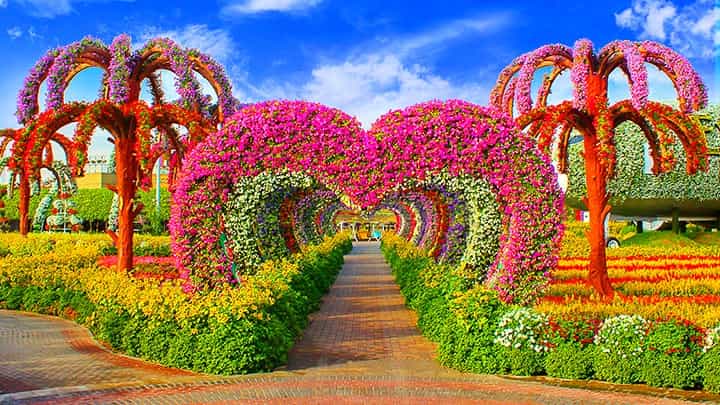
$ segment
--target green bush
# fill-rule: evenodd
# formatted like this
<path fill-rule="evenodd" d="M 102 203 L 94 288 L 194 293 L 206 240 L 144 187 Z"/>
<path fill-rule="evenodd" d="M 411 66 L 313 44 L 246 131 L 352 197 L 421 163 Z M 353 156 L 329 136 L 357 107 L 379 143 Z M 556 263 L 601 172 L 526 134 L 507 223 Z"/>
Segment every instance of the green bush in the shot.
<path fill-rule="evenodd" d="M 593 366 L 595 355 L 595 350 L 594 346 L 575 343 L 563 343 L 547 354 L 545 365 L 545 370 L 549 376 L 572 379 L 588 379 L 592 377 L 594 373 Z"/>
<path fill-rule="evenodd" d="M 701 370 L 703 385 L 704 389 L 716 393 L 720 393 L 720 346 L 715 346 L 703 354 L 701 361 Z"/>
<path fill-rule="evenodd" d="M 514 375 L 529 376 L 540 375 L 545 373 L 545 368 L 546 354 L 543 352 L 537 352 L 533 350 L 525 348 L 520 349 L 501 347 L 500 354 L 505 360 L 501 363 L 505 372 L 509 372 Z"/>
<path fill-rule="evenodd" d="M 670 320 L 653 324 L 645 339 L 645 352 L 641 374 L 643 381 L 652 386 L 683 388 L 693 388 L 699 385 L 701 381 L 700 357 L 702 352 L 703 333 L 696 327 L 688 322 L 676 320 Z"/>
<path fill-rule="evenodd" d="M 597 377 L 602 380 L 617 383 L 635 383 L 643 381 L 641 376 L 644 342 L 648 322 L 638 315 L 619 315 L 605 320 L 595 339 L 597 347 L 594 368 Z"/>

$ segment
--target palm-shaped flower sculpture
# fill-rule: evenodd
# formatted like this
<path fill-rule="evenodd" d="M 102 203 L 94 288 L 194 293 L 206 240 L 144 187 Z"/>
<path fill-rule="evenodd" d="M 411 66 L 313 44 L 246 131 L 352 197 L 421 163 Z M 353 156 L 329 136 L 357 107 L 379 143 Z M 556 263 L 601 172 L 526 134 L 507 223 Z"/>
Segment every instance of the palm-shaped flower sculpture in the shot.
<path fill-rule="evenodd" d="M 141 49 L 131 52 L 131 38 L 120 34 L 109 47 L 97 39 L 87 38 L 64 47 L 52 50 L 39 60 L 26 78 L 25 85 L 18 95 L 17 118 L 25 127 L 13 146 L 13 159 L 10 166 L 24 179 L 36 175 L 37 152 L 50 136 L 68 124 L 78 123 L 68 159 L 75 175 L 82 175 L 93 130 L 100 127 L 110 132 L 115 151 L 117 183 L 112 189 L 118 193 L 120 202 L 118 234 L 110 233 L 118 249 L 118 269 L 129 269 L 132 265 L 132 228 L 134 218 L 143 207 L 133 202 L 138 187 L 148 186 L 152 167 L 163 152 L 181 156 L 207 133 L 216 129 L 240 105 L 232 96 L 230 83 L 221 65 L 197 50 L 181 48 L 169 39 L 162 38 L 149 40 Z M 64 96 L 67 85 L 79 72 L 90 67 L 99 67 L 104 73 L 99 100 L 91 104 L 79 103 L 65 103 Z M 180 97 L 177 104 L 167 104 L 164 99 L 159 73 L 162 69 L 176 74 L 175 87 Z M 196 75 L 203 76 L 217 95 L 217 106 L 211 106 L 209 97 L 202 94 Z M 47 81 L 46 112 L 38 113 L 38 98 L 40 85 Z M 144 80 L 148 83 L 152 98 L 152 106 L 139 99 Z M 177 125 L 185 127 L 187 133 L 180 134 Z"/>
<path fill-rule="evenodd" d="M 20 217 L 19 225 L 21 234 L 27 234 L 29 230 L 29 220 L 28 216 L 30 193 L 30 183 L 32 179 L 39 180 L 40 176 L 40 169 L 44 168 L 54 172 L 53 166 L 54 156 L 52 146 L 53 143 L 59 146 L 68 157 L 72 156 L 74 148 L 71 141 L 61 133 L 49 133 L 42 143 L 36 143 L 31 153 L 30 149 L 24 150 L 21 157 L 23 164 L 19 166 L 14 165 L 16 159 L 10 159 L 8 165 L 12 170 L 10 183 L 12 187 L 17 177 L 19 192 L 19 211 Z M 23 136 L 24 129 L 6 129 L 0 131 L 0 157 L 8 150 L 15 150 L 16 141 Z M 32 176 L 23 176 L 19 173 L 32 173 Z"/>
<path fill-rule="evenodd" d="M 611 209 L 607 187 L 608 180 L 614 175 L 616 156 L 614 144 L 614 128 L 628 120 L 640 127 L 648 141 L 654 164 L 652 171 L 656 174 L 672 169 L 676 161 L 669 146 L 677 139 L 681 140 L 687 159 L 687 170 L 690 175 L 707 166 L 705 135 L 698 124 L 687 114 L 703 107 L 707 101 L 707 93 L 699 75 L 685 58 L 666 46 L 650 41 L 639 42 L 619 41 L 610 43 L 595 54 L 591 41 L 583 39 L 577 41 L 572 49 L 563 45 L 547 45 L 520 56 L 502 71 L 491 94 L 491 104 L 512 115 L 516 112 L 519 125 L 537 138 L 539 147 L 547 153 L 555 141 L 559 152 L 558 169 L 565 174 L 567 168 L 567 149 L 571 131 L 578 131 L 583 138 L 587 193 L 583 201 L 590 214 L 590 229 L 588 234 L 590 245 L 589 282 L 603 297 L 612 297 L 613 291 L 607 274 L 605 244 L 604 221 Z M 654 65 L 672 81 L 678 94 L 679 109 L 648 100 L 648 86 L 646 64 Z M 608 82 L 610 74 L 618 68 L 627 76 L 632 99 L 618 102 L 610 106 L 608 99 Z M 573 99 L 556 105 L 547 105 L 547 99 L 555 79 L 568 69 L 573 87 Z M 534 102 L 531 96 L 531 86 L 535 72 L 543 67 L 553 67 L 545 77 Z"/>

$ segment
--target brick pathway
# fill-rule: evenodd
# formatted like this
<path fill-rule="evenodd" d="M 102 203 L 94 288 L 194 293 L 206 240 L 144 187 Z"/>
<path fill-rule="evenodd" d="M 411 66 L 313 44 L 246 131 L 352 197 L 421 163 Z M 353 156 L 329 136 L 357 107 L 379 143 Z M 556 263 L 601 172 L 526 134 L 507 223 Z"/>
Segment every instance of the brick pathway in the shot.
<path fill-rule="evenodd" d="M 406 308 L 398 287 L 376 243 L 357 243 L 352 252 L 345 257 L 345 265 L 328 294 L 324 298 L 320 310 L 311 316 L 311 322 L 303 336 L 290 353 L 288 369 L 293 370 L 324 366 L 352 361 L 373 360 L 432 360 L 436 347 L 420 335 L 416 327 L 417 318 L 415 313 Z"/>
<path fill-rule="evenodd" d="M 99 346 L 84 328 L 57 318 L 10 311 L 0 311 L 0 403 L 222 403 L 293 404 L 297 403 L 328 404 L 404 403 L 563 404 L 668 404 L 683 403 L 679 399 L 719 402 L 720 397 L 702 393 L 614 385 L 598 382 L 571 382 L 552 379 L 528 379 L 466 374 L 443 368 L 433 360 L 435 347 L 420 335 L 415 326 L 415 314 L 404 307 L 399 291 L 375 244 L 358 243 L 346 259 L 346 263 L 337 280 L 300 340 L 291 352 L 288 367 L 273 373 L 223 378 L 170 369 L 108 352 Z"/>

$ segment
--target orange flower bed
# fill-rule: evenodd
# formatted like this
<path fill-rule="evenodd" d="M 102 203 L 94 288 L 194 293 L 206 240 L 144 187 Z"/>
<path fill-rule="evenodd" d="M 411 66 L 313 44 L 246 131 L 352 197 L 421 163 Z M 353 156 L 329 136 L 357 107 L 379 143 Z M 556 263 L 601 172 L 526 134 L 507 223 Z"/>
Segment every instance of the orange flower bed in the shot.
<path fill-rule="evenodd" d="M 608 273 L 617 295 L 611 302 L 604 302 L 597 297 L 594 290 L 586 283 L 587 271 L 587 260 L 581 257 L 571 256 L 561 258 L 546 294 L 537 303 L 536 308 L 542 312 L 563 316 L 580 316 L 599 319 L 621 314 L 638 314 L 648 319 L 666 318 L 670 317 L 686 319 L 706 327 L 720 323 L 720 256 L 701 251 L 694 255 L 684 251 L 677 254 L 656 254 L 648 248 L 648 254 L 638 254 L 638 248 L 633 248 L 633 254 L 624 255 L 621 248 L 608 259 Z"/>

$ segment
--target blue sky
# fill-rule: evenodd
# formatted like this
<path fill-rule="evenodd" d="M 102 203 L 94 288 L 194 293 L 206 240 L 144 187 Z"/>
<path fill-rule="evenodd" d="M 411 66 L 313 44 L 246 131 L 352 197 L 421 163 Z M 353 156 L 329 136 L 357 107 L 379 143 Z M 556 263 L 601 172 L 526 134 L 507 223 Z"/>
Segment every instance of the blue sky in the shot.
<path fill-rule="evenodd" d="M 207 51 L 226 66 L 238 98 L 246 102 L 277 98 L 313 100 L 337 107 L 358 117 L 366 127 L 385 111 L 430 99 L 462 98 L 485 105 L 499 71 L 517 55 L 547 43 L 571 44 L 580 37 L 590 38 L 598 48 L 615 39 L 653 39 L 680 49 L 701 73 L 716 103 L 719 95 L 720 11 L 715 1 L 635 0 L 583 2 L 577 1 L 387 1 L 283 0 L 127 1 L 99 0 L 0 0 L 0 51 L 4 56 L 0 72 L 0 127 L 15 127 L 15 98 L 28 69 L 47 49 L 93 35 L 109 43 L 114 36 L 125 31 L 139 44 L 153 36 L 169 36 L 184 45 Z M 91 72 L 78 76 L 68 91 L 68 99 L 89 99 L 96 95 L 98 74 Z M 651 74 L 651 98 L 672 99 L 672 88 L 657 74 Z M 553 93 L 557 99 L 569 94 L 569 85 L 560 83 Z M 624 98 L 628 91 L 613 84 L 614 98 Z M 92 147 L 91 151 L 103 151 L 108 145 Z"/>

